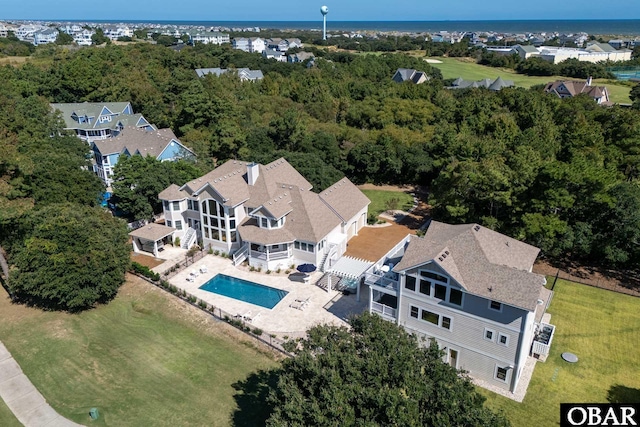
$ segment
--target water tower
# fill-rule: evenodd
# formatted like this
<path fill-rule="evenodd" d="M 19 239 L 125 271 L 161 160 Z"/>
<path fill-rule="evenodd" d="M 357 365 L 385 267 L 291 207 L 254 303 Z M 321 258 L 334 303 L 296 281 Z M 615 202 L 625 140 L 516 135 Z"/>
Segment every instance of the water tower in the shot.
<path fill-rule="evenodd" d="M 323 5 L 320 9 L 321 13 L 323 16 L 323 40 L 326 40 L 326 15 L 327 15 L 329 10 L 327 6 L 325 5 Z"/>

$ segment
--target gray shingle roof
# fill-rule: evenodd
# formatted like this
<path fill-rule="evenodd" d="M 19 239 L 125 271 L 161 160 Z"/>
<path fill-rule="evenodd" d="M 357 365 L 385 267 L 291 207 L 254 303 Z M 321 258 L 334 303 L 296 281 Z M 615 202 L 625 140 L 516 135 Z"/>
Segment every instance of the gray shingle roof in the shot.
<path fill-rule="evenodd" d="M 359 212 L 365 206 L 372 202 L 347 178 L 343 178 L 319 194 L 320 198 L 340 217 L 343 222 L 347 221 Z"/>
<path fill-rule="evenodd" d="M 152 241 L 157 241 L 167 236 L 172 234 L 175 230 L 174 228 L 155 223 L 151 223 L 144 226 L 129 233 L 130 236 Z"/>
<path fill-rule="evenodd" d="M 176 184 L 172 184 L 167 188 L 158 194 L 158 198 L 161 200 L 174 201 L 178 201 L 186 199 L 189 195 L 188 191 L 181 190 Z"/>
<path fill-rule="evenodd" d="M 133 127 L 126 127 L 117 137 L 94 141 L 95 147 L 99 150 L 102 155 L 121 153 L 126 149 L 131 155 L 138 154 L 144 156 L 148 155 L 157 158 L 162 152 L 172 141 L 179 142 L 179 141 L 171 129 L 163 129 L 151 131 Z"/>
<path fill-rule="evenodd" d="M 160 193 L 159 198 L 165 200 L 173 200 L 184 193 L 191 196 L 202 193 L 202 199 L 210 197 L 203 194 L 210 187 L 223 199 L 226 206 L 236 206 L 242 203 L 250 209 L 261 208 L 261 212 L 270 214 L 276 219 L 286 214 L 285 224 L 282 228 L 269 230 L 259 228 L 254 220 L 246 220 L 237 228 L 243 240 L 263 244 L 273 244 L 299 240 L 316 243 L 326 236 L 329 232 L 340 225 L 343 221 L 339 215 L 355 214 L 370 202 L 346 177 L 335 185 L 333 191 L 323 192 L 326 201 L 318 194 L 311 191 L 312 186 L 303 176 L 284 159 L 280 158 L 266 165 L 257 165 L 258 176 L 254 185 L 249 185 L 247 179 L 247 162 L 230 160 L 202 177 L 187 183 L 178 190 L 172 186 Z"/>
<path fill-rule="evenodd" d="M 74 112 L 78 115 L 85 115 L 97 118 L 105 107 L 113 113 L 119 114 L 121 116 L 126 107 L 130 105 L 130 102 L 93 103 L 83 102 L 85 103 L 51 103 L 50 106 L 55 110 L 60 110 L 65 121 L 66 127 L 73 129 L 83 127 L 83 124 L 80 124 L 71 117 Z M 108 128 L 112 126 L 112 122 L 105 122 L 101 124 L 95 122 L 86 128 Z"/>
<path fill-rule="evenodd" d="M 468 292 L 482 297 L 529 310 L 534 312 L 540 293 L 540 288 L 545 284 L 545 277 L 530 271 L 539 252 L 539 249 L 476 224 L 451 225 L 432 221 L 424 238 L 412 237 L 401 261 L 394 267 L 394 271 L 405 271 L 432 262 L 438 265 L 443 269 Z"/>

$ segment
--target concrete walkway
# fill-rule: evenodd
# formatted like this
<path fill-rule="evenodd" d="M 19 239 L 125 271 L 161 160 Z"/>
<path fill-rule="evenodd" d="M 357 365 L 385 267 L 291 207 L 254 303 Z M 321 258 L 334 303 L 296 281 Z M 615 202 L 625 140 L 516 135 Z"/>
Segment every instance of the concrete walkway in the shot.
<path fill-rule="evenodd" d="M 81 426 L 61 416 L 49 405 L 41 394 L 24 374 L 20 367 L 3 344 L 0 341 L 0 396 L 19 421 L 26 427 L 64 427 Z"/>

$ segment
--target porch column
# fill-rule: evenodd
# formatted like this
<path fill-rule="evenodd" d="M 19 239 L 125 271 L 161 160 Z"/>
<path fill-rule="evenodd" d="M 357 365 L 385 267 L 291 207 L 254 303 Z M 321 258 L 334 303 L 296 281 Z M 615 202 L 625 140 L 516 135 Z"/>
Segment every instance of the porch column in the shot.
<path fill-rule="evenodd" d="M 369 290 L 369 301 L 368 303 L 369 313 L 372 313 L 372 308 L 373 294 L 372 287 L 370 286 L 368 286 Z"/>
<path fill-rule="evenodd" d="M 158 258 L 158 246 L 157 241 L 154 241 L 154 246 L 153 251 L 154 257 Z"/>
<path fill-rule="evenodd" d="M 357 302 L 360 302 L 360 290 L 362 279 L 362 277 L 361 276 L 358 280 L 357 287 Z"/>
<path fill-rule="evenodd" d="M 134 253 L 136 253 L 140 252 L 140 250 L 136 242 L 136 238 L 134 236 L 132 239 Z"/>

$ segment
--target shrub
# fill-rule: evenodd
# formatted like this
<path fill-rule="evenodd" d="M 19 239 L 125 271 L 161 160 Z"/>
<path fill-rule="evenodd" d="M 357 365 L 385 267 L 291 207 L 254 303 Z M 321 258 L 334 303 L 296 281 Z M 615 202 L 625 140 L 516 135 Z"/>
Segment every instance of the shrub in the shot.
<path fill-rule="evenodd" d="M 207 303 L 205 301 L 201 300 L 200 300 L 198 304 L 200 308 L 206 309 L 207 307 Z"/>
<path fill-rule="evenodd" d="M 166 289 L 169 288 L 170 285 L 168 281 L 164 280 L 163 280 L 160 282 L 160 286 Z"/>
<path fill-rule="evenodd" d="M 177 289 L 174 285 L 170 285 L 168 289 L 170 293 L 175 294 L 177 293 Z"/>
<path fill-rule="evenodd" d="M 174 271 L 179 270 L 181 266 L 178 262 L 173 268 L 174 268 Z"/>
<path fill-rule="evenodd" d="M 154 272 L 149 269 L 149 267 L 141 265 L 135 261 L 131 263 L 131 269 L 134 273 L 142 275 L 155 281 L 161 280 L 160 279 L 160 274 Z"/>
<path fill-rule="evenodd" d="M 191 304 L 195 304 L 197 300 L 198 299 L 194 296 L 190 295 L 187 298 L 188 302 L 193 303 Z M 186 295 L 186 292 L 185 293 Z"/>
<path fill-rule="evenodd" d="M 271 274 L 271 270 L 269 268 L 266 272 L 266 274 Z"/>
<path fill-rule="evenodd" d="M 252 331 L 253 334 L 257 336 L 261 336 L 263 333 L 263 331 L 259 328 L 254 328 Z"/>
<path fill-rule="evenodd" d="M 290 274 L 291 270 L 287 269 L 285 272 L 285 274 Z"/>
<path fill-rule="evenodd" d="M 257 267 L 256 271 L 257 269 L 257 272 L 261 272 L 261 267 Z"/>
<path fill-rule="evenodd" d="M 181 242 L 180 243 L 180 238 L 178 237 L 177 236 L 174 240 L 174 246 L 175 246 L 179 247 Z"/>
<path fill-rule="evenodd" d="M 214 252 L 211 246 L 210 246 L 208 250 L 208 254 L 210 255 L 214 253 Z"/>
<path fill-rule="evenodd" d="M 251 273 L 252 272 L 256 270 L 254 266 L 251 266 L 250 269 Z"/>
<path fill-rule="evenodd" d="M 277 268 L 276 273 L 280 274 L 281 272 L 281 268 Z"/>
<path fill-rule="evenodd" d="M 214 253 L 214 255 L 218 256 L 220 252 L 219 250 L 216 250 L 212 253 Z"/>

